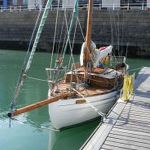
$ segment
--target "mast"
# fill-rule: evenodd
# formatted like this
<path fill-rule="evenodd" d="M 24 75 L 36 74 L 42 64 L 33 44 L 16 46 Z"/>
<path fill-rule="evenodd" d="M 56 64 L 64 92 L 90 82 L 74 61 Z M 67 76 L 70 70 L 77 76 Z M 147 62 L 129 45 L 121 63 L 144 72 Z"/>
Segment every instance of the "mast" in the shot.
<path fill-rule="evenodd" d="M 93 0 L 89 0 L 88 5 L 88 12 L 87 25 L 86 38 L 86 45 L 89 50 L 90 50 L 91 40 L 92 26 L 92 21 L 93 7 Z"/>
<path fill-rule="evenodd" d="M 90 49 L 91 45 L 91 40 L 92 26 L 92 21 L 93 7 L 93 0 L 89 0 L 88 3 L 88 13 L 87 24 L 87 28 L 85 40 L 86 50 L 84 52 L 84 67 L 87 67 L 87 64 L 91 59 Z"/>

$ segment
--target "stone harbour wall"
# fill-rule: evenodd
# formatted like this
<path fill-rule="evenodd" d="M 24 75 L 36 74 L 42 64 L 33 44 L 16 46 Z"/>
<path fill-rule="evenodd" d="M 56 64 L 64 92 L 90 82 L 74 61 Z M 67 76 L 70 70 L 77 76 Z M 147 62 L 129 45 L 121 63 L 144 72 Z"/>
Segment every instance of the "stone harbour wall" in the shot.
<path fill-rule="evenodd" d="M 93 18 L 93 26 L 92 39 L 98 46 L 102 46 L 112 44 L 116 50 L 123 51 L 127 51 L 132 55 L 144 55 L 148 53 L 150 49 L 150 10 L 106 10 L 94 9 Z M 7 49 L 27 49 L 34 26 L 39 12 L 36 10 L 29 11 L 13 11 L 12 12 L 6 11 L 0 12 L 0 48 Z M 50 51 L 52 48 L 52 44 L 54 35 L 56 16 L 56 10 L 51 10 L 49 14 L 48 18 L 38 45 L 38 49 L 41 50 Z M 84 40 L 82 34 L 85 35 L 86 30 L 87 12 L 86 8 L 79 11 L 79 22 L 77 22 L 77 27 L 75 39 L 74 38 L 74 33 L 71 34 L 71 42 L 73 39 L 78 48 Z M 66 23 L 64 17 L 64 10 L 59 10 L 56 39 L 56 42 L 59 43 L 63 42 L 66 35 L 66 29 L 61 28 L 66 27 Z M 72 14 L 71 11 L 67 11 L 66 17 L 68 20 L 68 24 Z M 76 51 L 76 53 L 80 53 L 79 47 Z M 73 30 L 75 30 L 75 24 Z M 82 32 L 80 31 L 82 27 Z"/>

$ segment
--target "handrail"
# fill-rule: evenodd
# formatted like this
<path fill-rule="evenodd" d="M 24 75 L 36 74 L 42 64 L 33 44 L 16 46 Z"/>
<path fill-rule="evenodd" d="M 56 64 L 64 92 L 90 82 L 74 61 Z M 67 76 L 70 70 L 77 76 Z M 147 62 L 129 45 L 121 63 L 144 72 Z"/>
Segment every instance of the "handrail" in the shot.
<path fill-rule="evenodd" d="M 106 10 L 111 8 L 116 9 L 123 9 L 128 10 L 132 9 L 130 10 L 134 9 L 145 10 L 150 10 L 150 2 L 145 2 L 141 3 L 128 3 L 116 4 L 112 4 L 105 6 L 99 3 L 97 3 L 93 4 L 93 8 L 96 9 L 106 9 Z M 7 11 L 11 11 L 9 12 L 16 11 L 26 11 L 37 10 L 41 9 L 44 10 L 45 6 L 40 8 L 41 7 L 36 8 L 38 7 L 28 8 L 27 4 L 26 6 L 24 5 L 17 5 L 11 6 L 13 5 L 8 6 L 7 8 L 1 5 L 0 8 L 0 12 Z M 87 4 L 86 2 L 82 3 L 79 2 L 79 9 L 87 8 Z M 51 9 L 52 10 L 57 8 L 57 5 L 56 4 L 52 4 Z M 60 9 L 64 9 L 62 7 L 62 4 L 60 4 Z"/>

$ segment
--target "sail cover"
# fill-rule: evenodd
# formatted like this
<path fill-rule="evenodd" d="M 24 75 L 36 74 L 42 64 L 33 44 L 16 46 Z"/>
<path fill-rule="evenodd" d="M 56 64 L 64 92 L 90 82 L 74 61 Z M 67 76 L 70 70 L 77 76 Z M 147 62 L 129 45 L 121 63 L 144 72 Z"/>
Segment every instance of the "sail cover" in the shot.
<path fill-rule="evenodd" d="M 112 46 L 110 45 L 111 46 L 101 47 L 99 49 L 95 49 L 94 56 L 94 62 L 95 60 L 94 65 L 95 67 L 98 66 L 99 62 L 100 61 L 105 57 L 112 53 Z"/>
<path fill-rule="evenodd" d="M 110 45 L 111 46 L 101 47 L 98 49 L 97 50 L 95 43 L 93 42 L 91 42 L 91 46 L 90 51 L 91 51 L 92 59 L 94 67 L 98 66 L 99 62 L 105 57 L 112 53 L 112 48 L 114 48 Z M 84 62 L 84 51 L 88 49 L 86 49 L 86 44 L 85 41 L 82 45 L 81 49 L 80 58 L 80 65 L 83 66 Z"/>
<path fill-rule="evenodd" d="M 83 66 L 84 62 L 84 51 L 88 49 L 86 47 L 86 43 L 85 41 L 82 45 L 81 49 L 80 58 L 80 65 Z M 93 53 L 94 52 L 96 48 L 96 45 L 92 40 L 90 48 L 91 53 Z"/>

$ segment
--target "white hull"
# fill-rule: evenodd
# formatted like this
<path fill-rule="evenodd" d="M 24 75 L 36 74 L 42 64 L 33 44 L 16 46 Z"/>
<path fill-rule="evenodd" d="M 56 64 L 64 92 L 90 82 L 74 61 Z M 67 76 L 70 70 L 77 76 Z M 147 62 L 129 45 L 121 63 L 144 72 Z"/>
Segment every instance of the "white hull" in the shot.
<path fill-rule="evenodd" d="M 99 116 L 98 112 L 101 112 L 106 113 L 112 106 L 115 102 L 117 98 L 117 92 L 119 91 L 114 91 L 109 93 L 101 95 L 88 97 L 85 99 L 89 102 L 88 103 L 78 104 L 76 104 L 76 100 L 79 100 L 79 98 L 73 98 L 71 99 L 64 100 L 60 100 L 56 102 L 49 104 L 49 113 L 52 124 L 56 129 L 58 129 L 69 126 L 84 122 L 95 118 Z M 97 110 L 96 112 L 94 109 L 95 107 Z M 80 98 L 81 100 L 82 99 L 84 98 Z M 93 105 L 94 107 L 94 108 L 92 107 Z"/>

